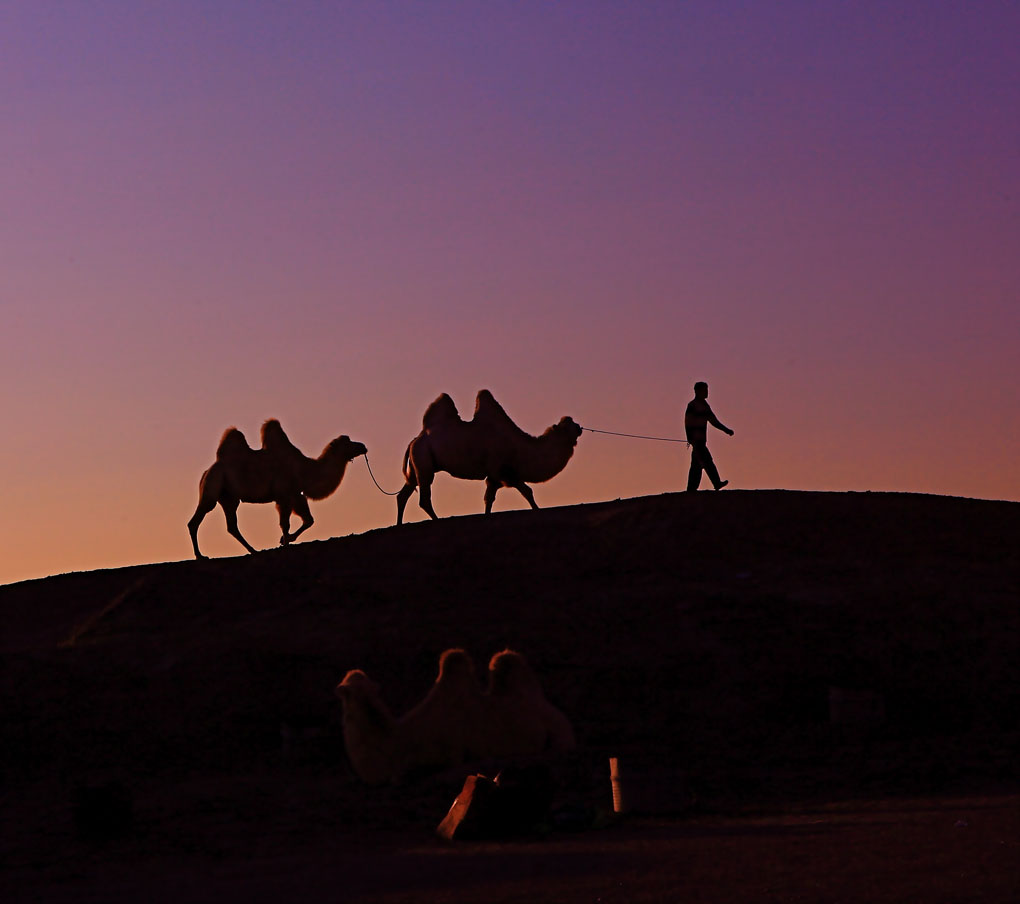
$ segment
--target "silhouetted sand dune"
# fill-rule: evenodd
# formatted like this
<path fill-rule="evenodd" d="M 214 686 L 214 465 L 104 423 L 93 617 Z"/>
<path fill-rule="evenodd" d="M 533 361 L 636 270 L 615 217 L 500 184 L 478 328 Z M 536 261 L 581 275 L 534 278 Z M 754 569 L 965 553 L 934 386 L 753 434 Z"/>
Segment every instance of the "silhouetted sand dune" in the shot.
<path fill-rule="evenodd" d="M 926 794 L 1015 786 L 1020 676 L 1020 504 L 915 495 L 725 491 L 421 522 L 235 558 L 171 563 L 60 576 L 2 587 L 2 768 L 12 787 L 4 846 L 17 863 L 48 862 L 30 840 L 45 827 L 65 841 L 71 837 L 71 789 L 115 781 L 131 790 L 138 830 L 156 848 L 182 836 L 242 860 L 259 825 L 285 834 L 272 849 L 281 855 L 323 833 L 412 831 L 423 838 L 444 813 L 464 773 L 439 776 L 402 789 L 366 789 L 346 763 L 335 686 L 349 668 L 364 668 L 396 712 L 414 705 L 433 681 L 439 652 L 461 646 L 482 666 L 493 649 L 522 650 L 577 731 L 576 792 L 589 803 L 608 793 L 598 773 L 608 755 L 619 756 L 637 786 L 659 779 L 659 803 L 715 809 L 879 795 Z"/>

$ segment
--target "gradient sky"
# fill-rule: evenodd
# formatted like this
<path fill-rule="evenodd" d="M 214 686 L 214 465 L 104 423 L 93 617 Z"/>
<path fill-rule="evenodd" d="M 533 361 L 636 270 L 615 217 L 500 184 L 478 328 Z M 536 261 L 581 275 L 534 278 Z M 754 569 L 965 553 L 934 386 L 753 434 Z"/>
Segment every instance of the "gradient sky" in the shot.
<path fill-rule="evenodd" d="M 1020 500 L 1020 4 L 1008 2 L 520 2 L 0 1 L 0 469 L 4 477 L 0 583 L 63 572 L 191 557 L 186 525 L 223 428 L 236 424 L 256 443 L 261 420 L 274 415 L 308 454 L 343 432 L 367 444 L 377 479 L 396 491 L 401 457 L 431 399 L 446 390 L 469 416 L 477 389 L 488 387 L 523 428 L 536 434 L 566 414 L 595 429 L 678 437 L 694 380 L 709 380 L 713 407 L 737 435 L 709 435 L 720 470 L 734 488 L 903 491 Z M 543 506 L 679 491 L 686 481 L 685 447 L 585 433 L 567 470 L 535 491 Z M 311 540 L 391 525 L 396 510 L 356 460 L 336 496 L 313 505 Z M 479 512 L 483 485 L 438 478 L 433 499 L 441 516 Z M 260 548 L 279 540 L 272 506 L 241 506 L 241 530 Z M 199 536 L 208 555 L 239 554 L 217 509 Z M 495 508 L 522 507 L 524 501 L 504 489 Z"/>

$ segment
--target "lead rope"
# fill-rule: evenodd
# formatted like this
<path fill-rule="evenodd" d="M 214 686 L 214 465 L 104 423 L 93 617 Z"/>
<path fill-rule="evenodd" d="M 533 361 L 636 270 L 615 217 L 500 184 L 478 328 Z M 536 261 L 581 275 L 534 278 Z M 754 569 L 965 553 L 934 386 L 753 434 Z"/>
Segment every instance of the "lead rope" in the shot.
<path fill-rule="evenodd" d="M 376 486 L 384 495 L 391 496 L 397 496 L 400 491 L 394 492 L 389 492 L 385 490 L 380 486 L 373 473 L 368 459 L 367 452 L 364 457 L 368 471 L 373 482 Z"/>
<path fill-rule="evenodd" d="M 683 443 L 689 446 L 690 444 L 686 439 L 658 437 L 654 436 L 640 435 L 625 433 L 601 430 L 593 428 L 583 427 L 581 428 L 590 432 L 616 436 L 664 442 Z"/>

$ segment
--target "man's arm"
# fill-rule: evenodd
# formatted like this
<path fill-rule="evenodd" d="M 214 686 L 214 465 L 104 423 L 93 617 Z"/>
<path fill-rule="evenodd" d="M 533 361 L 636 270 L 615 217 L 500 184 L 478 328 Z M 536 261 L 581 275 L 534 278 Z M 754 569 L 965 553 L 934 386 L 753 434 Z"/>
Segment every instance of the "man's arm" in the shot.
<path fill-rule="evenodd" d="M 720 422 L 707 403 L 705 405 L 706 415 L 710 423 L 715 427 L 731 436 L 734 435 L 734 431 Z"/>

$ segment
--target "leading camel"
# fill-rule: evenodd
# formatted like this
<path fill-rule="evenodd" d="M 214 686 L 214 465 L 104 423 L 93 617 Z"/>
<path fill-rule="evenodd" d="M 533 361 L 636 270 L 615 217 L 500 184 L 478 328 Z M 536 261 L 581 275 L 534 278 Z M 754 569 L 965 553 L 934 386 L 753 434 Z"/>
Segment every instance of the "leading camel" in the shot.
<path fill-rule="evenodd" d="M 257 450 L 250 447 L 241 431 L 234 427 L 228 428 L 221 439 L 214 464 L 201 476 L 198 505 L 188 525 L 196 559 L 206 558 L 199 550 L 196 531 L 204 518 L 218 503 L 224 511 L 228 530 L 251 554 L 256 551 L 241 535 L 237 522 L 237 509 L 240 502 L 276 504 L 282 533 L 280 545 L 288 545 L 314 523 L 307 501 L 324 499 L 336 491 L 342 481 L 348 462 L 367 452 L 366 446 L 343 435 L 331 441 L 317 459 L 308 458 L 290 442 L 277 419 L 269 419 L 261 427 L 262 448 Z M 291 514 L 299 515 L 302 525 L 293 533 L 289 531 Z"/>
<path fill-rule="evenodd" d="M 451 397 L 443 392 L 428 408 L 423 418 L 423 430 L 406 448 L 402 467 L 405 483 L 397 495 L 397 524 L 401 524 L 406 503 L 415 490 L 419 489 L 419 506 L 433 519 L 437 518 L 431 500 L 431 485 L 437 472 L 446 471 L 456 478 L 486 481 L 484 497 L 485 512 L 489 514 L 498 489 L 511 486 L 521 493 L 533 509 L 538 509 L 529 483 L 546 481 L 559 474 L 571 458 L 582 428 L 569 417 L 564 417 L 538 437 L 527 434 L 514 423 L 488 390 L 481 390 L 477 395 L 474 415 L 470 421 L 462 420 Z"/>

